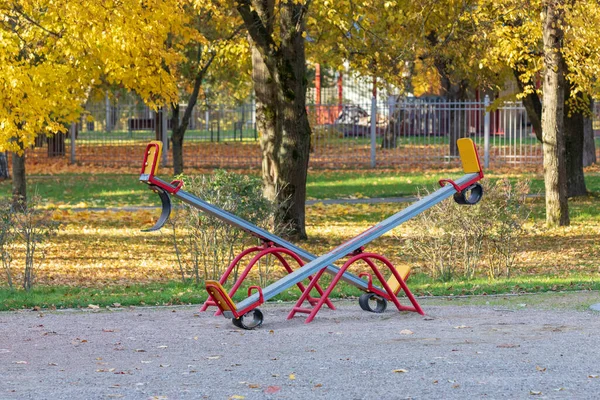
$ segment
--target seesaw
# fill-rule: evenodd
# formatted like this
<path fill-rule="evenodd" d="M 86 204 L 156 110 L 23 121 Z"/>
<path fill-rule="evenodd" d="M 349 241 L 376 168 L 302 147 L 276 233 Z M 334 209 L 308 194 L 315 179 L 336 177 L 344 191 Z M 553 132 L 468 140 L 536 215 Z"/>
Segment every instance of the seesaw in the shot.
<path fill-rule="evenodd" d="M 264 257 L 271 255 L 277 258 L 287 272 L 292 274 L 293 270 L 285 256 L 290 258 L 301 268 L 306 261 L 313 261 L 316 256 L 285 240 L 239 217 L 209 203 L 181 189 L 184 183 L 178 179 L 169 183 L 155 176 L 158 170 L 158 165 L 162 152 L 162 141 L 153 141 L 148 144 L 145 152 L 140 181 L 148 184 L 151 189 L 159 195 L 162 205 L 161 215 L 153 227 L 144 231 L 155 231 L 161 229 L 168 220 L 172 209 L 170 197 L 175 197 L 225 222 L 237 227 L 261 240 L 262 246 L 255 246 L 245 250 L 235 257 L 217 283 L 222 287 L 236 267 L 242 262 L 245 257 L 254 255 L 242 272 L 227 295 L 229 299 L 235 294 L 252 268 Z M 365 292 L 369 292 L 369 285 L 361 278 L 347 272 L 342 275 L 341 279 Z M 205 311 L 210 306 L 218 306 L 218 299 L 211 294 L 200 310 Z M 241 324 L 243 328 L 255 327 L 252 322 L 246 323 L 249 318 L 243 319 L 235 319 L 234 323 Z M 340 269 L 334 265 L 327 265 L 326 272 L 336 276 Z M 401 278 L 406 279 L 410 271 L 409 267 L 400 270 Z M 306 300 L 313 305 L 317 304 L 318 299 L 307 294 Z M 306 289 L 301 280 L 295 283 L 303 295 Z M 394 277 L 390 282 L 397 292 L 402 288 L 394 282 Z M 321 288 L 316 282 L 314 288 L 320 296 L 323 292 Z M 361 307 L 368 311 L 379 312 L 377 308 L 371 309 L 361 303 Z M 329 308 L 336 309 L 327 298 L 325 302 Z M 309 273 L 308 280 L 313 280 Z M 217 314 L 221 313 L 220 309 Z"/>
<path fill-rule="evenodd" d="M 325 303 L 333 309 L 329 296 L 339 281 L 343 280 L 366 292 L 359 298 L 359 304 L 365 311 L 380 312 L 385 310 L 388 301 L 392 301 L 399 311 L 411 311 L 424 313 L 405 283 L 409 270 L 399 271 L 382 255 L 364 252 L 362 247 L 394 228 L 451 196 L 460 204 L 476 204 L 484 193 L 478 181 L 484 177 L 474 143 L 469 139 L 459 139 L 457 143 L 465 175 L 455 181 L 447 179 L 439 181 L 441 188 L 323 255 L 317 257 L 278 237 L 204 201 L 182 190 L 182 182 L 173 180 L 170 184 L 155 177 L 161 150 L 161 142 L 152 142 L 147 147 L 140 181 L 147 183 L 159 194 L 163 205 L 163 210 L 157 223 L 151 230 L 160 229 L 167 220 L 171 210 L 169 194 L 176 197 L 261 239 L 266 245 L 264 251 L 274 246 L 278 249 L 274 253 L 295 253 L 300 268 L 293 270 L 286 268 L 289 274 L 263 289 L 257 286 L 250 287 L 246 299 L 237 304 L 231 299 L 243 279 L 237 281 L 233 290 L 227 293 L 222 285 L 227 277 L 233 264 L 219 281 L 207 280 L 205 284 L 210 297 L 203 309 L 208 305 L 216 305 L 226 318 L 231 318 L 235 326 L 252 330 L 263 323 L 263 314 L 257 307 L 278 294 L 296 285 L 301 289 L 301 295 L 289 315 L 288 320 L 298 312 L 309 314 L 305 322 L 310 323 Z M 358 277 L 347 272 L 348 267 L 359 261 L 364 261 L 371 269 L 383 288 L 374 286 L 372 274 L 362 272 Z M 324 271 L 335 276 L 324 292 L 318 283 Z M 400 290 L 404 291 L 412 306 L 402 306 L 396 296 Z M 387 281 L 374 262 L 381 262 L 391 271 L 390 277 Z M 333 263 L 347 256 L 351 257 L 341 268 L 335 267 Z M 320 295 L 319 299 L 309 296 L 314 288 Z M 302 307 L 306 300 L 313 308 Z M 305 288 L 301 283 L 308 279 L 309 283 Z M 300 259 L 310 261 L 304 265 Z"/>

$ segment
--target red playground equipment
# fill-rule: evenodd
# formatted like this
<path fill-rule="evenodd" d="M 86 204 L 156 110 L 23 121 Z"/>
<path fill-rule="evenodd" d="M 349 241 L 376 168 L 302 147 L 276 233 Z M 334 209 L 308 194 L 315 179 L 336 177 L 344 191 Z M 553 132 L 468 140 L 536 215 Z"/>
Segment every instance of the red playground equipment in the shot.
<path fill-rule="evenodd" d="M 245 250 L 234 258 L 218 282 L 216 281 L 207 281 L 207 287 L 212 286 L 213 290 L 209 290 L 209 296 L 199 311 L 206 311 L 209 306 L 218 306 L 212 291 L 225 291 L 222 286 L 229 278 L 233 270 L 240 265 L 242 260 L 248 255 L 256 254 L 245 267 L 231 289 L 228 293 L 228 297 L 232 298 L 254 266 L 258 264 L 262 258 L 272 255 L 277 258 L 288 274 L 294 271 L 284 256 L 287 255 L 297 263 L 300 268 L 305 264 L 300 257 L 294 252 L 288 249 L 276 246 L 271 242 L 264 242 L 262 246 L 256 246 Z M 313 277 L 309 276 L 309 281 L 312 285 L 309 290 L 300 282 L 295 283 L 304 298 L 313 306 L 319 302 L 319 299 L 310 296 L 310 289 L 315 289 L 321 297 L 324 292 L 315 280 L 313 285 Z M 324 302 L 330 309 L 335 310 L 334 306 L 328 298 Z M 221 315 L 222 311 L 218 310 L 214 315 Z"/>
<path fill-rule="evenodd" d="M 366 292 L 359 297 L 359 305 L 363 310 L 378 313 L 384 312 L 390 300 L 399 311 L 410 311 L 425 314 L 406 284 L 411 268 L 396 268 L 385 256 L 364 251 L 364 246 L 385 233 L 451 196 L 458 204 L 475 205 L 482 197 L 484 191 L 478 182 L 484 176 L 475 146 L 471 139 L 463 138 L 457 142 L 465 175 L 455 181 L 447 179 L 439 181 L 441 188 L 377 224 L 322 256 L 318 257 L 236 216 L 210 204 L 184 191 L 180 181 L 167 182 L 155 177 L 161 146 L 161 142 L 151 142 L 147 147 L 140 181 L 147 183 L 161 198 L 163 208 L 160 218 L 151 230 L 160 229 L 168 219 L 171 210 L 170 196 L 176 197 L 201 210 L 249 233 L 262 241 L 262 245 L 252 247 L 243 251 L 232 261 L 223 275 L 218 281 L 207 280 L 205 284 L 209 297 L 200 309 L 205 312 L 210 305 L 218 307 L 216 314 L 232 319 L 233 325 L 245 329 L 254 329 L 263 323 L 263 314 L 257 307 L 278 294 L 294 286 L 300 290 L 300 297 L 288 315 L 289 320 L 299 313 L 307 313 L 306 323 L 311 322 L 324 304 L 333 311 L 335 307 L 329 298 L 336 285 L 342 280 Z M 252 286 L 248 289 L 247 298 L 236 304 L 232 299 L 254 266 L 266 256 L 274 256 L 281 264 L 288 274 L 264 288 Z M 224 287 L 232 272 L 241 266 L 244 260 L 252 257 L 228 292 Z M 347 270 L 361 261 L 371 269 L 356 276 Z M 325 290 L 318 284 L 324 272 L 334 276 Z M 402 291 L 411 305 L 401 305 L 398 295 Z M 339 269 L 333 263 L 346 257 L 350 257 Z M 381 287 L 372 284 L 375 277 Z M 384 276 L 385 270 L 389 270 L 388 280 Z M 294 269 L 288 260 L 297 265 Z"/>

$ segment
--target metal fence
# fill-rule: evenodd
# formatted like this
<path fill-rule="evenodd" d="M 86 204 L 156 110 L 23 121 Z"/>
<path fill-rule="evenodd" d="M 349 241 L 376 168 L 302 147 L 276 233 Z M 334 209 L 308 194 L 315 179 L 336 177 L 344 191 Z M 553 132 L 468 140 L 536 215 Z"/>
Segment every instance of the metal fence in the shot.
<path fill-rule="evenodd" d="M 520 103 L 506 103 L 491 112 L 486 111 L 489 100 L 450 102 L 441 100 L 427 101 L 416 99 L 389 99 L 374 99 L 370 102 L 338 105 L 307 105 L 312 130 L 310 166 L 316 168 L 361 168 L 366 167 L 408 169 L 456 166 L 455 140 L 460 137 L 470 137 L 474 139 L 488 167 L 495 168 L 508 166 L 542 168 L 542 147 L 536 140 L 525 109 Z M 49 159 L 62 157 L 73 163 L 108 166 L 138 166 L 144 148 L 148 141 L 156 139 L 161 130 L 170 131 L 170 115 L 152 111 L 142 104 L 112 104 L 108 102 L 88 108 L 86 113 L 65 137 L 38 141 L 38 147 L 28 150 L 28 157 L 40 162 Z M 184 148 L 185 167 L 260 168 L 261 159 L 254 105 L 247 104 L 236 107 L 195 108 L 185 137 Z M 595 128 L 597 147 L 600 154 L 600 108 L 596 107 Z M 171 165 L 171 154 L 167 150 L 165 157 L 166 164 Z M 180 116 L 186 108 L 183 104 Z"/>

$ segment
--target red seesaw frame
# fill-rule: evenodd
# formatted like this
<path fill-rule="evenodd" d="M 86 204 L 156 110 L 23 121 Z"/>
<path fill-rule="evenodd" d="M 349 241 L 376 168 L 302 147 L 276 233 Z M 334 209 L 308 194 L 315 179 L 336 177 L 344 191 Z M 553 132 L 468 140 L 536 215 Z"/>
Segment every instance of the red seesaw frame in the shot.
<path fill-rule="evenodd" d="M 287 273 L 292 273 L 293 269 L 283 255 L 287 255 L 297 262 L 300 268 L 304 265 L 303 260 L 294 252 L 288 249 L 276 246 L 271 242 L 265 242 L 260 246 L 254 246 L 243 251 L 234 258 L 218 282 L 222 285 L 226 282 L 233 271 L 241 262 L 244 257 L 253 253 L 257 253 L 246 266 L 228 293 L 229 297 L 232 298 L 242 284 L 244 280 L 255 265 L 264 257 L 270 254 L 274 255 L 280 262 L 285 269 Z M 324 292 L 316 281 L 313 285 L 314 276 L 309 276 L 309 286 L 306 288 L 302 282 L 298 282 L 297 285 L 301 292 L 301 296 L 307 300 L 313 306 L 322 300 L 330 309 L 335 310 L 335 307 L 328 298 L 323 299 Z M 199 311 L 206 311 L 209 306 L 217 306 L 217 303 L 211 294 L 207 299 Z M 315 298 L 310 296 L 310 291 L 314 288 L 319 294 L 321 298 Z M 215 312 L 215 316 L 221 315 L 222 311 L 220 309 Z"/>
<path fill-rule="evenodd" d="M 380 290 L 373 286 L 371 273 L 362 273 L 358 276 L 368 276 L 368 282 L 369 292 L 381 297 L 388 301 L 392 301 L 399 311 L 411 311 L 424 315 L 423 311 L 397 270 L 388 259 L 379 254 L 373 253 L 364 253 L 360 250 L 350 256 L 351 257 L 341 268 L 316 304 L 312 304 L 307 295 L 318 282 L 325 270 L 321 269 L 311 281 L 289 314 L 287 319 L 293 318 L 297 312 L 309 314 L 305 323 L 310 323 L 324 304 L 329 301 L 329 296 L 347 269 L 356 262 L 362 260 L 370 267 L 377 278 L 380 282 L 385 291 Z M 390 271 L 399 284 L 398 288 L 395 292 L 379 270 L 373 260 L 381 261 Z M 402 289 L 413 306 L 404 306 L 400 304 L 396 294 Z M 305 308 L 301 306 L 307 299 L 313 308 Z"/>

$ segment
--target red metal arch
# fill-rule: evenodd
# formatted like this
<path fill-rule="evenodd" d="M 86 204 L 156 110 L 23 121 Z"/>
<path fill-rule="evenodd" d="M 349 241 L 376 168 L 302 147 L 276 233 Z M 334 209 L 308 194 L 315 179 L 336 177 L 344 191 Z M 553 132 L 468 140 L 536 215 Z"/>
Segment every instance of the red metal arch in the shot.
<path fill-rule="evenodd" d="M 372 253 L 360 253 L 351 257 L 340 269 L 317 303 L 312 309 L 302 307 L 303 302 L 309 298 L 304 293 L 309 293 L 312 288 L 311 286 L 316 285 L 325 270 L 321 269 L 310 283 L 289 314 L 287 319 L 291 319 L 297 312 L 309 314 L 305 322 L 310 323 L 316 315 L 325 302 L 329 300 L 329 296 L 339 281 L 346 270 L 357 261 L 364 260 L 371 269 L 385 290 L 379 290 L 373 286 L 371 274 L 367 273 L 360 274 L 360 276 L 367 276 L 369 291 L 393 302 L 399 311 L 412 311 L 423 315 L 425 314 L 396 269 L 389 260 L 380 254 Z M 381 261 L 391 272 L 400 284 L 401 288 L 405 293 L 413 307 L 401 305 L 397 297 L 397 293 L 394 293 L 373 260 Z"/>
<path fill-rule="evenodd" d="M 246 256 L 254 252 L 258 252 L 250 261 L 246 266 L 232 287 L 228 294 L 232 298 L 242 284 L 244 280 L 252 269 L 263 257 L 272 254 L 277 258 L 288 273 L 292 273 L 293 269 L 283 255 L 289 255 L 301 268 L 304 264 L 303 260 L 294 252 L 288 249 L 280 247 L 276 247 L 271 243 L 266 243 L 262 246 L 256 246 L 245 250 L 235 257 L 219 280 L 219 284 L 224 284 L 227 280 L 234 269 L 241 261 Z M 301 293 L 310 304 L 314 306 L 319 302 L 319 299 L 310 296 L 310 291 L 314 288 L 322 298 L 324 292 L 317 282 L 311 286 L 310 284 L 314 279 L 312 275 L 308 277 L 310 289 L 307 293 L 307 289 L 301 281 L 296 284 Z M 214 299 L 210 295 L 199 311 L 206 311 L 209 306 L 216 306 Z M 330 309 L 335 310 L 335 307 L 328 298 L 324 302 Z M 217 310 L 215 315 L 221 315 L 221 311 Z"/>

